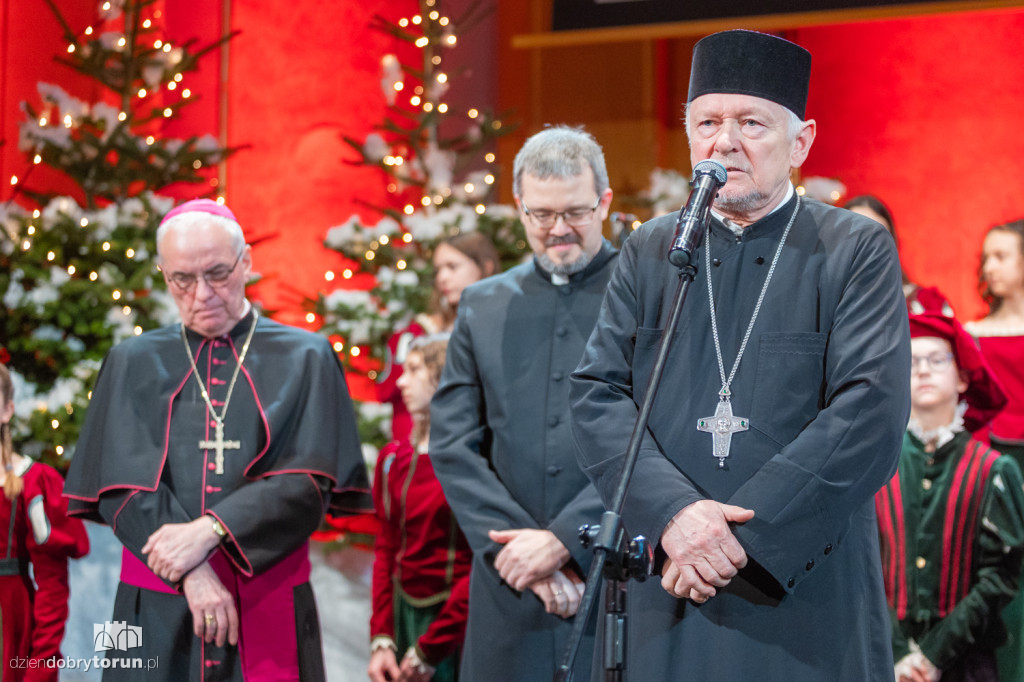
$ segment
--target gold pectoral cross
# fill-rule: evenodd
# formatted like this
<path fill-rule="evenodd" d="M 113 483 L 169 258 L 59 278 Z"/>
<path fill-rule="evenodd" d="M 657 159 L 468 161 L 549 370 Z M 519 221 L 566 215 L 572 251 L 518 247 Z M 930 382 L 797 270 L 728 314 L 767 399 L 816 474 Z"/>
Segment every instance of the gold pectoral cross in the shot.
<path fill-rule="evenodd" d="M 198 442 L 201 449 L 214 449 L 216 453 L 215 458 L 216 467 L 215 474 L 224 474 L 224 449 L 240 449 L 240 441 L 234 440 L 224 441 L 224 430 L 223 421 L 216 421 L 215 440 L 202 440 Z"/>

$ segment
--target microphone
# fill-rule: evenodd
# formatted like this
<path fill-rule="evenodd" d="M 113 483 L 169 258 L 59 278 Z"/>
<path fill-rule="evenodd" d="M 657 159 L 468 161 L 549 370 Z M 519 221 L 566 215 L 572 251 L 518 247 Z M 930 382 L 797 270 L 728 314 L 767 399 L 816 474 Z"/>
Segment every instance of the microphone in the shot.
<path fill-rule="evenodd" d="M 696 250 L 702 240 L 708 224 L 710 207 L 719 190 L 727 182 L 727 171 L 723 164 L 714 160 L 708 159 L 698 163 L 694 168 L 691 193 L 685 206 L 680 210 L 676 225 L 675 238 L 668 254 L 668 259 L 671 264 L 679 268 L 684 268 L 690 265 Z"/>

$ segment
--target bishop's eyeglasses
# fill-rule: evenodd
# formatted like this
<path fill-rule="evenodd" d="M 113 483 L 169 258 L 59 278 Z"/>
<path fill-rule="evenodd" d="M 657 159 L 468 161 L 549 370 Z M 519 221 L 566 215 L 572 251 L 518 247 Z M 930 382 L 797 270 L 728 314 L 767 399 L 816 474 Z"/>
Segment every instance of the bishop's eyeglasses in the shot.
<path fill-rule="evenodd" d="M 574 208 L 560 212 L 542 209 L 534 210 L 529 209 L 524 202 L 520 202 L 524 214 L 530 217 L 537 227 L 547 230 L 554 227 L 559 217 L 569 226 L 579 228 L 587 226 L 601 203 L 600 196 L 592 208 Z"/>
<path fill-rule="evenodd" d="M 180 290 L 187 293 L 195 289 L 200 276 L 211 288 L 224 284 L 235 270 L 245 249 L 244 246 L 239 252 L 233 264 L 229 267 L 225 265 L 218 265 L 198 275 L 190 273 L 179 272 L 169 273 L 166 277 Z"/>
<path fill-rule="evenodd" d="M 927 367 L 934 371 L 941 371 L 950 366 L 954 355 L 950 352 L 938 352 L 923 356 L 911 356 L 911 368 L 915 371 L 918 367 L 919 363 L 925 363 Z"/>

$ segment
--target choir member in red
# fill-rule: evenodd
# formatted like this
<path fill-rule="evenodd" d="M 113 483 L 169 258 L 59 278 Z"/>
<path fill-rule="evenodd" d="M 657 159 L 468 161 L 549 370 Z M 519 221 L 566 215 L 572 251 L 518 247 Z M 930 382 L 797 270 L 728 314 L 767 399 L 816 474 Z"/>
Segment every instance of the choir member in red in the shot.
<path fill-rule="evenodd" d="M 0 363 L 0 483 L 4 491 L 0 498 L 0 630 L 2 634 L 4 665 L 0 677 L 5 682 L 54 682 L 58 680 L 60 652 L 68 610 L 68 558 L 81 558 L 88 552 L 89 544 L 83 522 L 67 517 L 67 504 L 61 495 L 64 480 L 53 468 L 15 453 L 12 446 L 10 421 L 14 415 L 13 383 L 8 369 Z"/>
<path fill-rule="evenodd" d="M 409 345 L 414 338 L 427 334 L 450 332 L 455 320 L 459 301 L 463 290 L 472 283 L 501 271 L 501 264 L 497 251 L 489 238 L 478 232 L 464 232 L 444 240 L 435 248 L 432 261 L 436 275 L 428 313 L 419 314 L 407 327 L 396 332 L 388 342 L 388 354 L 385 367 L 378 377 L 377 390 L 377 401 L 393 404 L 392 438 L 398 441 L 408 439 L 413 427 L 413 417 L 402 401 L 401 394 L 397 384 Z"/>
<path fill-rule="evenodd" d="M 420 336 L 411 342 L 398 385 L 403 400 L 415 422 L 411 440 L 396 441 L 381 450 L 375 471 L 374 498 L 381 529 L 376 540 L 373 579 L 373 611 L 371 619 L 371 658 L 368 672 L 372 682 L 454 682 L 458 676 L 457 666 L 466 625 L 471 551 L 458 526 L 433 470 L 429 454 L 429 406 L 443 370 L 448 342 L 447 335 Z"/>

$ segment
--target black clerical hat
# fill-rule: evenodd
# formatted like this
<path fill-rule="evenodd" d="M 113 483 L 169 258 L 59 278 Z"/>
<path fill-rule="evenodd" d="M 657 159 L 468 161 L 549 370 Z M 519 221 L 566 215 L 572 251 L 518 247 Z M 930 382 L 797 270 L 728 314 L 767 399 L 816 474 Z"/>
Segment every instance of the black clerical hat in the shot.
<path fill-rule="evenodd" d="M 775 36 L 747 30 L 731 30 L 709 35 L 695 44 L 687 102 L 691 102 L 699 96 L 714 93 L 743 94 L 763 98 L 777 103 L 789 109 L 804 120 L 810 75 L 811 55 L 807 50 L 791 42 Z"/>

